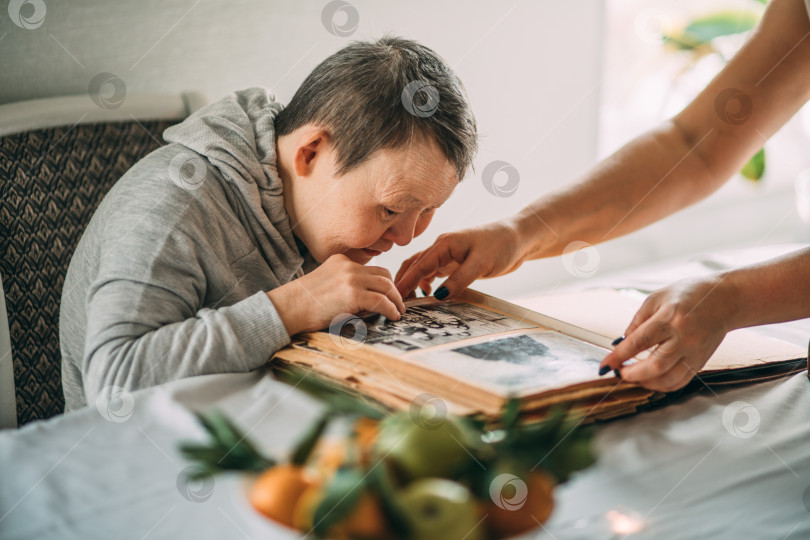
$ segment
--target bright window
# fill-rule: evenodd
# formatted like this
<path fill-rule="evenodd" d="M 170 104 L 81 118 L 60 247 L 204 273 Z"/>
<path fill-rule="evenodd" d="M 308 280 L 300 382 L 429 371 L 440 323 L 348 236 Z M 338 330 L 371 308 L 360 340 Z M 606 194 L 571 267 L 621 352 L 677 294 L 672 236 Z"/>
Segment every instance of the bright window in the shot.
<path fill-rule="evenodd" d="M 691 22 L 713 14 L 736 12 L 741 21 L 747 12 L 756 18 L 766 7 L 758 0 L 606 0 L 606 25 L 599 146 L 599 157 L 606 156 L 634 137 L 681 110 L 714 76 L 745 41 L 747 33 L 718 37 L 710 45 L 721 53 L 698 55 L 691 51 L 679 51 L 665 45 L 661 33 L 676 34 Z M 791 190 L 799 172 L 810 167 L 810 108 L 806 107 L 765 144 L 766 165 L 765 174 L 759 183 L 738 177 L 731 179 L 711 200 L 718 201 L 756 197 L 777 191 Z"/>

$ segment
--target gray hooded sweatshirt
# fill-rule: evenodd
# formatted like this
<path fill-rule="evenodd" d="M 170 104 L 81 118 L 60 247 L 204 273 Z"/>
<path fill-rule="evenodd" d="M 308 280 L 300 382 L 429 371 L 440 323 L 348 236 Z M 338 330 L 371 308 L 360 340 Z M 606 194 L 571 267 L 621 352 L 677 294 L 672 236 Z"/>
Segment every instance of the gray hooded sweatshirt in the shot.
<path fill-rule="evenodd" d="M 289 343 L 289 335 L 266 292 L 314 269 L 317 265 L 293 236 L 282 193 L 282 183 L 277 173 L 274 119 L 283 107 L 264 89 L 254 88 L 237 92 L 202 109 L 163 133 L 167 143 L 138 162 L 117 182 L 98 207 L 78 245 L 66 275 L 61 304 L 60 331 L 63 382 L 67 411 L 93 403 L 100 393 L 122 388 L 129 391 L 195 375 L 248 371 L 264 364 L 273 352 Z"/>

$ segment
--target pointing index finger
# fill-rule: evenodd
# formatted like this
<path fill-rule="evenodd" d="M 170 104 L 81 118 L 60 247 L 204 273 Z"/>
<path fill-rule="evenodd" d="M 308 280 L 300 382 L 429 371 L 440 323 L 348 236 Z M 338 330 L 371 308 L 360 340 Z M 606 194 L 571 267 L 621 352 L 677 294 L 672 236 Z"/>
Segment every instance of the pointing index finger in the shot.
<path fill-rule="evenodd" d="M 423 277 L 431 273 L 440 266 L 440 256 L 437 250 L 429 247 L 428 249 L 416 255 L 413 259 L 405 262 L 397 275 L 396 282 L 396 287 L 404 298 L 409 295 L 416 289 Z"/>
<path fill-rule="evenodd" d="M 613 351 L 608 354 L 601 363 L 600 374 L 605 367 L 611 369 L 620 369 L 625 362 L 645 351 L 672 339 L 674 329 L 663 321 L 651 319 L 646 321 L 631 332 L 623 339 L 618 339 L 613 343 L 617 343 Z"/>

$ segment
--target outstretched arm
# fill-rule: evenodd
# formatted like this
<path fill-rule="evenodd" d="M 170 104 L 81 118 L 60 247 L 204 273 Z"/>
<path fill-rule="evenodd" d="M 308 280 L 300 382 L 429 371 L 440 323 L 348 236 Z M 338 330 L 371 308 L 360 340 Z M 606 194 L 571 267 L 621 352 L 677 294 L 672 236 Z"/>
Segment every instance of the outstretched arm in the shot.
<path fill-rule="evenodd" d="M 656 292 L 649 296 L 625 332 L 626 337 L 603 361 L 604 373 L 617 368 L 625 380 L 642 384 L 651 389 L 662 391 L 672 391 L 682 387 L 692 379 L 715 351 L 728 331 L 739 328 L 781 322 L 810 317 L 810 247 L 774 260 L 708 277 L 682 281 Z M 652 347 L 656 347 L 646 360 L 621 368 L 623 362 Z"/>
<path fill-rule="evenodd" d="M 810 21 L 802 0 L 774 0 L 769 6 L 760 24 L 743 48 L 686 109 L 656 129 L 640 136 L 594 167 L 580 182 L 535 201 L 514 217 L 482 227 L 440 236 L 433 246 L 407 260 L 397 274 L 398 289 L 406 296 L 418 286 L 429 288 L 433 277 L 449 276 L 444 285 L 450 297 L 480 277 L 494 277 L 514 270 L 527 260 L 559 255 L 569 243 L 578 240 L 594 244 L 629 233 L 671 214 L 709 195 L 731 177 L 810 97 Z"/>

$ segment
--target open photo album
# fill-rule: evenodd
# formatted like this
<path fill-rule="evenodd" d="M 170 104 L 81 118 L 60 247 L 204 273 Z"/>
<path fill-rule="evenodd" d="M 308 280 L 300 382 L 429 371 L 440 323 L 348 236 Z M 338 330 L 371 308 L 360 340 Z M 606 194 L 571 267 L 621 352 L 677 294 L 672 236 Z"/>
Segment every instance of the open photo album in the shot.
<path fill-rule="evenodd" d="M 510 397 L 519 397 L 526 418 L 542 418 L 553 405 L 563 405 L 593 421 L 626 415 L 676 397 L 645 389 L 612 376 L 598 377 L 599 363 L 609 351 L 611 341 L 622 332 L 642 300 L 608 288 L 548 296 L 525 302 L 537 311 L 470 290 L 454 301 L 442 302 L 428 298 L 407 301 L 407 313 L 398 321 L 390 321 L 379 315 L 351 316 L 336 320 L 327 330 L 297 335 L 290 346 L 277 352 L 271 362 L 274 370 L 317 376 L 394 409 L 408 408 L 413 402 L 438 396 L 456 414 L 495 417 Z M 771 379 L 807 369 L 805 349 L 746 330 L 732 331 L 686 390 Z"/>

